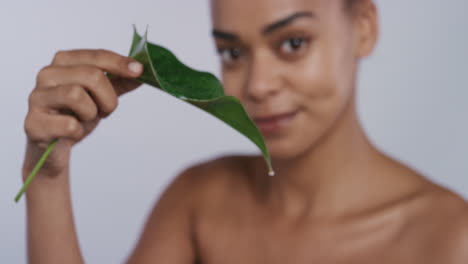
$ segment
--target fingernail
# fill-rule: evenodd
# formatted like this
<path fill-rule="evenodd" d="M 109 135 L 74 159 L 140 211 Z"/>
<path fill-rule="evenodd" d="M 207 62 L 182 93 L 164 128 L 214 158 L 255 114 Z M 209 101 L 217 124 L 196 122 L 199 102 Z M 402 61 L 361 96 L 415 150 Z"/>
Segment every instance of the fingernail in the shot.
<path fill-rule="evenodd" d="M 131 72 L 136 73 L 140 73 L 143 69 L 143 65 L 141 63 L 137 62 L 133 62 L 129 63 L 128 67 Z"/>

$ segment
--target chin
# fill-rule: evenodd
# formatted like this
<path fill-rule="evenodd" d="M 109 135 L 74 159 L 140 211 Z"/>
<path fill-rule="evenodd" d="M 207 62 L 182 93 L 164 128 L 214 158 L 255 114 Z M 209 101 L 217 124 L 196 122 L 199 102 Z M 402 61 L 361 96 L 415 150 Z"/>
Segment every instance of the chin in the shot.
<path fill-rule="evenodd" d="M 311 148 L 318 143 L 319 135 L 313 133 L 305 135 L 298 135 L 295 137 L 288 137 L 273 139 L 266 139 L 266 144 L 272 160 L 281 161 L 285 161 L 297 159 L 301 156 L 306 154 Z"/>
<path fill-rule="evenodd" d="M 305 155 L 317 146 L 328 132 L 332 125 L 331 118 L 308 118 L 308 114 L 300 113 L 289 122 L 285 122 L 283 126 L 279 126 L 274 129 L 267 130 L 265 129 L 261 130 L 263 136 L 272 160 L 276 160 L 277 162 L 293 160 Z"/>

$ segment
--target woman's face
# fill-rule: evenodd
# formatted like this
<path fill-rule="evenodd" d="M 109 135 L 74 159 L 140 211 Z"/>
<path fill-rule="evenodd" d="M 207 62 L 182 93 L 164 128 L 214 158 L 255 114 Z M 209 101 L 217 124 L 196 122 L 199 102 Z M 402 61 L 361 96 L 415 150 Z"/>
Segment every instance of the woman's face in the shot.
<path fill-rule="evenodd" d="M 314 146 L 349 109 L 354 93 L 357 60 L 364 55 L 360 48 L 362 36 L 358 34 L 362 23 L 357 23 L 357 19 L 346 11 L 341 0 L 212 0 L 213 33 L 222 63 L 222 76 L 225 93 L 239 98 L 249 114 L 260 128 L 272 157 L 278 159 L 288 159 L 298 156 Z"/>

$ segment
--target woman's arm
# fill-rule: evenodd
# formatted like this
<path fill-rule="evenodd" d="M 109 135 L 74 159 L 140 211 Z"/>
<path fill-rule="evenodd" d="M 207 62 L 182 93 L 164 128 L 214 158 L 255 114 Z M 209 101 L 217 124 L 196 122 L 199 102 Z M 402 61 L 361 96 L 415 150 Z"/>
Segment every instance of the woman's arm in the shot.
<path fill-rule="evenodd" d="M 82 140 L 94 130 L 102 118 L 110 115 L 118 106 L 118 96 L 133 90 L 142 84 L 133 80 L 142 73 L 143 67 L 139 62 L 111 51 L 99 49 L 100 50 L 76 50 L 60 51 L 55 54 L 51 64 L 41 69 L 37 75 L 35 87 L 28 97 L 29 108 L 24 125 L 27 138 L 27 145 L 22 173 L 23 181 L 27 177 L 49 143 L 58 139 L 52 152 L 26 192 L 27 208 L 27 222 L 28 254 L 29 264 L 68 264 L 83 263 L 77 239 L 70 200 L 69 169 L 70 152 L 73 146 Z M 104 73 L 111 73 L 114 78 L 108 78 Z"/>
<path fill-rule="evenodd" d="M 73 264 L 84 263 L 79 247 L 73 216 L 71 205 L 68 164 L 63 171 L 56 175 L 43 175 L 47 170 L 40 171 L 26 193 L 27 213 L 27 233 L 28 263 L 33 264 L 64 264 L 62 263 Z M 31 170 L 23 168 L 23 179 L 25 179 Z M 65 155 L 69 156 L 69 152 Z"/>

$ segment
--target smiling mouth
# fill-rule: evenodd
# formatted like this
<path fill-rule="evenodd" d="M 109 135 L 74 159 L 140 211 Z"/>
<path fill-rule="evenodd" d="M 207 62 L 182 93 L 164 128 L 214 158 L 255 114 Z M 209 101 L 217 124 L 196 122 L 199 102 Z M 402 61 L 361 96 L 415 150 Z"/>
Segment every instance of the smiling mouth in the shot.
<path fill-rule="evenodd" d="M 263 134 L 264 133 L 268 134 L 276 132 L 286 127 L 294 118 L 297 114 L 298 112 L 297 110 L 295 111 L 282 113 L 265 116 L 254 117 L 253 119 L 257 126 Z"/>

